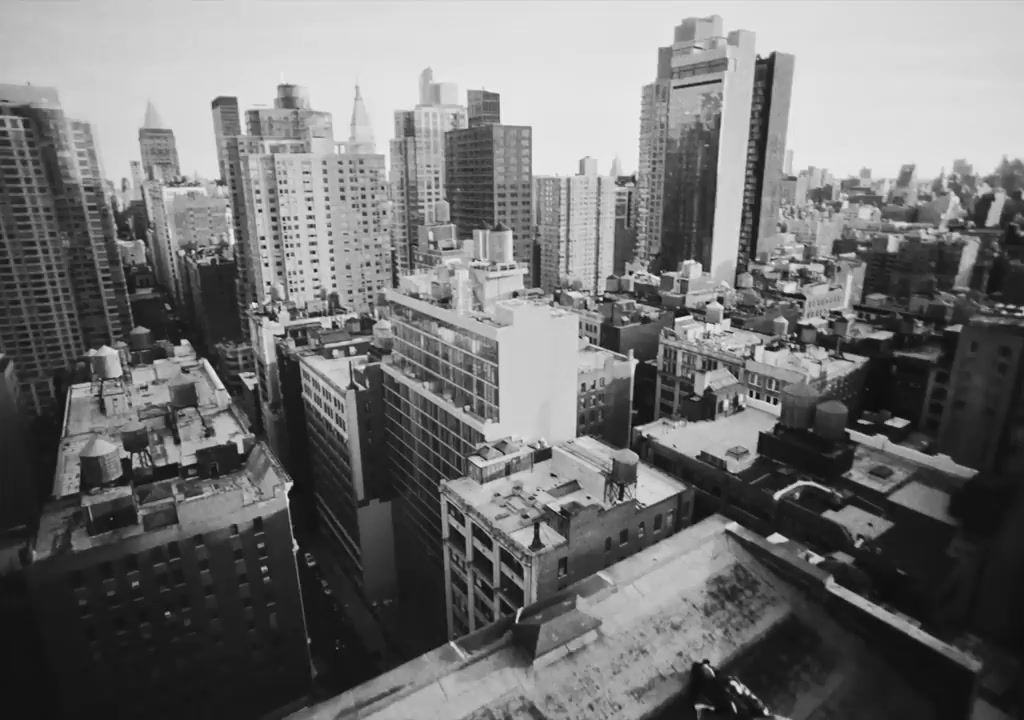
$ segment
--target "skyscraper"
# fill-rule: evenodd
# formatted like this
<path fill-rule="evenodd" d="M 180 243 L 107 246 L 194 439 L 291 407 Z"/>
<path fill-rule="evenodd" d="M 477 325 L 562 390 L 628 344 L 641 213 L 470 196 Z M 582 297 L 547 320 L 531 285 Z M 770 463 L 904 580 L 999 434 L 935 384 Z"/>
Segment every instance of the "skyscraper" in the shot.
<path fill-rule="evenodd" d="M 481 442 L 493 442 L 512 435 L 525 441 L 555 443 L 575 437 L 579 316 L 514 297 L 522 293 L 524 269 L 513 264 L 511 232 L 502 227 L 492 232 L 476 231 L 478 261 L 461 268 L 443 267 L 403 278 L 398 290 L 385 290 L 395 340 L 389 362 L 383 364 L 387 453 L 392 486 L 396 493 L 396 546 L 402 610 L 412 646 L 431 647 L 445 640 L 445 629 L 439 480 L 468 475 L 467 458 Z"/>
<path fill-rule="evenodd" d="M 143 171 L 146 178 L 152 180 L 170 180 L 181 176 L 174 132 L 165 126 L 152 102 L 148 102 L 144 122 L 138 133 Z"/>
<path fill-rule="evenodd" d="M 211 106 L 220 175 L 221 182 L 227 182 L 229 171 L 228 167 L 227 138 L 242 134 L 241 116 L 237 97 L 225 96 L 219 96 L 212 101 Z"/>
<path fill-rule="evenodd" d="M 737 30 L 724 37 L 720 16 L 686 19 L 676 28 L 674 45 L 659 49 L 657 80 L 644 88 L 641 119 L 640 170 L 638 181 L 638 257 L 658 269 L 675 270 L 680 262 L 691 258 L 702 263 L 716 281 L 734 282 L 741 227 L 755 65 L 754 34 Z"/>
<path fill-rule="evenodd" d="M 445 198 L 445 135 L 447 131 L 467 127 L 467 113 L 465 107 L 458 105 L 456 85 L 449 83 L 434 83 L 432 69 L 428 68 L 421 73 L 419 81 L 419 104 L 412 110 L 395 112 L 395 136 L 391 143 L 391 170 L 390 179 L 394 204 L 392 234 L 396 274 L 405 275 L 411 269 L 419 226 L 433 224 L 436 204 Z"/>
<path fill-rule="evenodd" d="M 0 84 L 0 240 L 0 350 L 11 357 L 18 370 L 23 405 L 40 413 L 49 408 L 55 399 L 52 384 L 54 372 L 68 368 L 85 350 L 122 338 L 133 325 L 124 276 L 119 258 L 111 206 L 90 125 L 65 118 L 55 88 Z"/>
<path fill-rule="evenodd" d="M 228 143 L 231 168 L 229 177 L 236 219 L 240 311 L 244 314 L 250 303 L 265 304 L 276 291 L 280 297 L 300 305 L 328 299 L 334 293 L 339 303 L 355 310 L 371 305 L 378 289 L 391 284 L 390 217 L 384 156 L 375 153 L 359 89 L 354 100 L 352 138 L 349 143 L 334 143 L 331 114 L 311 110 L 307 90 L 295 85 L 281 85 L 274 108 L 247 111 L 249 135 L 232 138 Z"/>
<path fill-rule="evenodd" d="M 782 182 L 786 157 L 786 138 L 795 58 L 791 55 L 775 52 L 765 58 L 757 57 L 751 107 L 749 136 L 738 264 L 741 270 L 764 249 L 764 241 L 776 233 L 779 207 L 782 201 Z"/>
<path fill-rule="evenodd" d="M 209 246 L 230 242 L 233 235 L 231 208 L 226 197 L 210 196 L 206 188 L 196 183 L 167 185 L 154 179 L 143 182 L 143 194 L 150 223 L 149 244 L 154 266 L 154 273 L 159 283 L 172 294 L 179 307 L 187 305 L 182 252 L 192 246 Z"/>
<path fill-rule="evenodd" d="M 474 127 L 449 131 L 445 137 L 446 175 L 445 186 L 451 213 L 451 220 L 456 226 L 460 238 L 470 238 L 473 230 L 503 223 L 512 229 L 515 239 L 514 258 L 528 270 L 528 284 L 532 286 L 537 283 L 532 222 L 532 131 L 531 127 L 502 125 L 496 107 L 486 122 L 480 122 Z"/>
<path fill-rule="evenodd" d="M 482 90 L 467 90 L 468 125 L 471 128 L 483 125 L 500 123 L 500 97 L 498 93 Z"/>
<path fill-rule="evenodd" d="M 581 173 L 573 177 L 537 176 L 535 180 L 536 223 L 538 243 L 540 247 L 540 286 L 548 294 L 563 285 L 563 280 L 580 282 L 587 293 L 596 294 L 602 290 L 604 281 L 614 270 L 614 260 L 616 208 L 616 184 L 614 178 L 596 175 L 596 163 L 588 165 L 584 159 L 580 163 Z M 589 169 L 591 174 L 583 174 L 583 169 Z"/>
<path fill-rule="evenodd" d="M 589 156 L 580 159 L 579 164 L 578 175 L 585 176 L 596 176 L 598 173 L 598 163 L 597 159 Z"/>

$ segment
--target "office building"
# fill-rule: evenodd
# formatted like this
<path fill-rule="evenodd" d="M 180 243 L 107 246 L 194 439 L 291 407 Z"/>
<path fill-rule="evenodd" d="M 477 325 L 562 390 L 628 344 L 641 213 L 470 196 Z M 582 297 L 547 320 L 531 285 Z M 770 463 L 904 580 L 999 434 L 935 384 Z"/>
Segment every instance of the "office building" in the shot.
<path fill-rule="evenodd" d="M 592 435 L 615 447 L 624 448 L 630 445 L 634 385 L 633 380 L 637 363 L 631 355 L 623 355 L 601 347 L 581 338 L 578 360 L 577 436 Z"/>
<path fill-rule="evenodd" d="M 232 138 L 229 143 L 233 166 L 232 191 L 238 222 L 239 303 L 243 313 L 253 302 L 261 306 L 273 299 L 289 301 L 299 306 L 329 299 L 356 310 L 371 307 L 380 288 L 391 285 L 390 217 L 384 156 L 372 153 L 372 136 L 367 137 L 361 98 L 357 90 L 353 113 L 357 121 L 352 142 L 334 144 L 329 114 L 308 109 L 309 98 L 304 89 L 289 85 L 280 87 L 276 108 L 248 111 L 250 136 Z"/>
<path fill-rule="evenodd" d="M 579 159 L 578 175 L 593 176 L 598 174 L 598 160 L 589 156 Z"/>
<path fill-rule="evenodd" d="M 535 180 L 536 230 L 540 253 L 540 285 L 544 291 L 550 293 L 561 287 L 572 287 L 578 283 L 583 291 L 595 296 L 604 290 L 604 280 L 613 273 L 614 266 L 617 186 L 612 178 L 599 176 L 595 173 L 565 178 L 539 175 Z M 581 170 L 587 166 L 585 160 L 580 163 Z"/>
<path fill-rule="evenodd" d="M 484 446 L 468 459 L 469 476 L 444 482 L 441 489 L 443 529 L 445 540 L 445 577 L 449 636 L 452 640 L 490 625 L 496 620 L 546 599 L 688 526 L 693 513 L 692 490 L 654 467 L 642 464 L 631 450 L 617 450 L 591 437 L 583 437 L 552 447 L 541 460 L 530 447 L 508 440 Z"/>
<path fill-rule="evenodd" d="M 535 273 L 531 183 L 532 179 L 532 131 L 531 127 L 502 125 L 496 109 L 489 120 L 469 128 L 453 130 L 445 134 L 445 193 L 450 206 L 451 221 L 456 227 L 460 238 L 471 238 L 473 229 L 492 228 L 501 222 L 512 230 L 515 238 L 514 259 L 529 270 L 527 283 L 530 288 L 536 284 Z"/>
<path fill-rule="evenodd" d="M 393 351 L 383 364 L 388 460 L 396 502 L 396 536 L 402 612 L 411 625 L 407 634 L 412 643 L 424 648 L 444 640 L 444 595 L 442 583 L 441 515 L 437 500 L 440 479 L 466 476 L 466 459 L 479 444 L 516 436 L 527 443 L 556 443 L 574 438 L 577 420 L 578 320 L 576 315 L 522 298 L 524 269 L 513 263 L 511 231 L 477 231 L 478 259 L 465 268 L 439 268 L 403 278 L 399 289 L 385 291 L 394 337 Z"/>
<path fill-rule="evenodd" d="M 720 16 L 686 19 L 675 29 L 675 43 L 659 49 L 657 80 L 643 88 L 637 218 L 637 259 L 658 269 L 674 269 L 684 260 L 693 259 L 702 263 L 716 281 L 734 283 L 742 222 L 755 69 L 754 34 L 738 30 L 725 37 Z"/>
<path fill-rule="evenodd" d="M 972 716 L 982 662 L 925 632 L 903 618 L 839 585 L 826 571 L 806 563 L 807 549 L 780 536 L 769 540 L 716 516 L 682 531 L 514 615 L 450 643 L 340 695 L 294 714 L 289 720 L 383 720 L 396 717 L 532 717 L 564 720 L 697 718 L 691 693 L 692 667 L 703 660 L 724 668 L 778 716 L 799 720 L 826 716 L 844 719 L 910 717 L 925 720 L 964 720 Z"/>
<path fill-rule="evenodd" d="M 92 380 L 69 388 L 51 502 L 45 508 L 31 549 L 27 577 L 48 660 L 56 676 L 64 713 L 69 716 L 197 718 L 263 715 L 310 691 L 311 670 L 288 505 L 289 479 L 274 456 L 245 429 L 213 368 L 184 344 L 151 364 L 129 364 L 133 354 L 102 347 L 92 358 Z"/>
<path fill-rule="evenodd" d="M 778 216 L 782 200 L 783 165 L 785 161 L 789 111 L 795 59 L 792 55 L 775 52 L 766 57 L 756 59 L 751 110 L 738 265 L 742 272 L 760 252 L 768 248 L 764 245 L 777 231 Z"/>
<path fill-rule="evenodd" d="M 221 183 L 227 183 L 229 175 L 227 138 L 243 134 L 241 115 L 239 108 L 238 98 L 230 96 L 218 96 L 211 103 L 211 107 Z"/>
<path fill-rule="evenodd" d="M 223 341 L 238 341 L 241 337 L 241 326 L 235 301 L 236 264 L 230 250 L 218 247 L 189 249 L 184 256 L 184 282 L 187 300 L 186 311 L 192 325 L 198 330 L 200 341 L 205 349 L 212 351 L 216 344 Z"/>
<path fill-rule="evenodd" d="M 984 310 L 968 321 L 961 330 L 950 376 L 949 401 L 945 404 L 938 436 L 939 449 L 959 463 L 984 471 L 1007 477 L 1020 477 L 1024 470 L 1024 366 L 1024 310 L 1017 305 Z"/>
<path fill-rule="evenodd" d="M 298 357 L 312 476 L 312 486 L 320 535 L 327 540 L 334 556 L 367 601 L 373 603 L 394 599 L 397 593 L 392 508 L 384 464 L 385 450 L 383 383 L 380 363 L 369 360 L 366 354 L 348 355 L 343 348 L 325 344 L 318 348 L 304 351 Z"/>
<path fill-rule="evenodd" d="M 0 84 L 0 184 L 0 347 L 16 365 L 24 408 L 40 413 L 51 410 L 55 397 L 52 382 L 54 372 L 68 368 L 84 351 L 121 338 L 133 326 L 124 273 L 120 262 L 109 196 L 105 185 L 98 152 L 89 124 L 66 119 L 55 88 Z"/>
<path fill-rule="evenodd" d="M 615 191 L 615 226 L 613 260 L 613 274 L 620 275 L 624 273 L 626 264 L 632 261 L 635 253 L 636 237 L 635 215 L 636 193 L 636 183 L 634 178 L 619 179 L 613 174 L 616 186 Z"/>
<path fill-rule="evenodd" d="M 437 203 L 446 199 L 445 134 L 449 131 L 468 127 L 466 108 L 458 104 L 457 89 L 454 84 L 433 82 L 433 71 L 428 67 L 421 74 L 419 80 L 419 102 L 413 110 L 395 111 L 395 135 L 391 142 L 391 159 L 390 178 L 394 207 L 392 231 L 395 271 L 397 278 L 407 274 L 411 270 L 419 226 L 435 224 L 434 211 Z"/>
<path fill-rule="evenodd" d="M 467 90 L 467 103 L 468 125 L 471 128 L 487 125 L 500 124 L 500 97 L 498 93 L 481 90 Z"/>
<path fill-rule="evenodd" d="M 143 183 L 143 194 L 150 223 L 148 238 L 153 260 L 153 270 L 159 284 L 172 295 L 177 306 L 184 308 L 188 302 L 184 278 L 183 255 L 188 248 L 233 244 L 234 234 L 231 206 L 226 196 L 210 195 L 208 188 L 197 182 L 174 181 L 169 183 L 150 180 Z"/>
<path fill-rule="evenodd" d="M 148 102 L 143 125 L 138 134 L 144 179 L 159 181 L 171 181 L 181 176 L 179 161 L 174 133 L 164 124 L 152 102 Z"/>

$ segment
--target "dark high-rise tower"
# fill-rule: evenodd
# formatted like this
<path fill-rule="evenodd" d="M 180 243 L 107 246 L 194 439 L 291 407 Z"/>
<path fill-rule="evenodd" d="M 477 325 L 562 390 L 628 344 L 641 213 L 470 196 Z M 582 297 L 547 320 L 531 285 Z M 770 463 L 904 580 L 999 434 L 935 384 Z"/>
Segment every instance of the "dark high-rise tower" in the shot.
<path fill-rule="evenodd" d="M 223 96 L 217 96 L 211 104 L 218 158 L 218 164 L 221 181 L 227 183 L 229 170 L 229 164 L 227 146 L 227 138 L 242 134 L 241 116 L 237 97 Z"/>
<path fill-rule="evenodd" d="M 139 129 L 139 140 L 143 171 L 147 179 L 167 180 L 181 176 L 176 143 L 173 131 L 165 127 L 153 104 L 148 102 L 143 127 Z"/>
<path fill-rule="evenodd" d="M 483 125 L 500 124 L 500 94 L 483 90 L 467 90 L 468 123 L 471 128 Z"/>
<path fill-rule="evenodd" d="M 121 339 L 133 326 L 123 272 L 115 245 L 115 229 L 110 202 L 90 125 L 66 119 L 54 88 L 0 84 L 0 351 L 10 356 L 17 366 L 23 406 L 38 412 L 48 409 L 56 399 L 52 382 L 55 372 L 70 367 L 86 350 Z"/>
<path fill-rule="evenodd" d="M 514 233 L 514 259 L 530 269 L 529 279 L 535 286 L 539 269 L 534 261 L 534 241 L 532 223 L 532 128 L 525 126 L 500 125 L 496 93 L 485 93 L 494 97 L 492 112 L 479 109 L 482 101 L 478 100 L 477 124 L 469 128 L 449 131 L 445 137 L 446 176 L 445 185 L 451 212 L 451 222 L 455 224 L 460 237 L 470 238 L 473 229 L 505 223 Z M 471 105 L 474 101 L 472 93 L 469 98 Z"/>
<path fill-rule="evenodd" d="M 760 240 L 774 235 L 781 196 L 781 184 L 786 152 L 786 139 L 795 59 L 792 55 L 774 52 L 766 58 L 758 57 L 756 61 L 751 110 L 749 136 L 738 264 L 739 270 L 745 270 L 748 262 L 756 256 Z"/>

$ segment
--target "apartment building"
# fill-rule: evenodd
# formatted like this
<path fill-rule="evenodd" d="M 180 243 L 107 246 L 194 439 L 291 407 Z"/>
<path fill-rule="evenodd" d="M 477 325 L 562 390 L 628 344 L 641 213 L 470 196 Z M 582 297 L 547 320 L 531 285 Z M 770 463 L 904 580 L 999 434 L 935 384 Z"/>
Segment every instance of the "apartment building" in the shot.
<path fill-rule="evenodd" d="M 552 292 L 561 287 L 579 283 L 581 290 L 593 295 L 599 294 L 604 288 L 604 280 L 614 272 L 616 205 L 616 187 L 614 178 L 598 176 L 594 170 L 593 174 L 581 174 L 567 178 L 548 176 L 534 178 L 537 238 L 540 252 L 540 286 L 546 292 Z"/>
<path fill-rule="evenodd" d="M 631 355 L 622 355 L 593 344 L 582 338 L 579 351 L 577 417 L 576 436 L 592 435 L 600 438 L 614 447 L 628 447 L 630 442 L 635 368 L 637 363 Z"/>
<path fill-rule="evenodd" d="M 484 445 L 468 459 L 468 476 L 442 483 L 442 526 L 445 542 L 444 564 L 449 638 L 454 639 L 492 624 L 496 620 L 549 597 L 563 589 L 670 536 L 691 523 L 694 494 L 686 485 L 643 463 L 629 450 L 617 450 L 591 437 L 582 437 L 548 448 L 534 448 L 511 439 Z"/>
<path fill-rule="evenodd" d="M 119 258 L 109 193 L 105 185 L 98 150 L 89 124 L 65 117 L 56 89 L 36 86 L 0 85 L 0 163 L 4 190 L 0 208 L 0 345 L 17 366 L 23 405 L 39 413 L 51 410 L 56 398 L 52 382 L 55 371 L 69 368 L 85 350 L 122 338 L 133 325 L 124 273 Z"/>
<path fill-rule="evenodd" d="M 131 354 L 103 347 L 92 358 L 92 381 L 73 385 L 68 393 L 51 502 L 44 507 L 26 573 L 49 664 L 55 674 L 64 712 L 69 715 L 180 718 L 212 718 L 238 714 L 262 715 L 309 691 L 311 672 L 288 504 L 291 481 L 271 452 L 244 429 L 225 388 L 208 362 L 183 345 L 168 358 L 131 365 Z"/>

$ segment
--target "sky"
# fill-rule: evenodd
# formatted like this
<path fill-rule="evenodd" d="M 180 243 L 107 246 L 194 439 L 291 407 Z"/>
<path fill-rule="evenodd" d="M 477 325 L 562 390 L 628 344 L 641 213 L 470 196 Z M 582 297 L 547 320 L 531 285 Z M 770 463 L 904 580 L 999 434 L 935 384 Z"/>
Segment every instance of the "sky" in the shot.
<path fill-rule="evenodd" d="M 658 46 L 671 44 L 674 26 L 686 16 L 722 15 L 725 28 L 754 31 L 758 53 L 787 52 L 797 56 L 787 146 L 794 151 L 794 167 L 823 166 L 842 176 L 869 166 L 876 176 L 895 176 L 901 163 L 917 162 L 919 178 L 933 176 L 962 156 L 989 173 L 1003 155 L 1024 156 L 1020 117 L 1024 88 L 1019 33 L 1024 24 L 1024 3 L 1015 0 L 859 1 L 646 2 L 639 0 L 596 0 L 589 2 L 466 0 L 461 2 L 320 0 L 0 0 L 0 82 L 56 86 L 67 115 L 94 123 L 107 177 L 129 176 L 128 162 L 139 158 L 137 135 L 149 99 L 175 133 L 183 172 L 217 175 L 210 102 L 216 95 L 238 95 L 242 109 L 272 103 L 279 80 L 308 86 L 314 108 L 334 113 L 337 140 L 346 137 L 355 84 L 358 80 L 371 118 L 379 152 L 387 152 L 395 111 L 416 105 L 420 70 L 433 67 L 435 81 L 456 82 L 463 100 L 467 88 L 484 88 L 501 93 L 503 122 L 534 127 L 534 174 L 573 174 L 582 156 L 598 157 L 603 173 L 617 154 L 626 173 L 637 167 L 641 87 L 654 79 Z"/>

